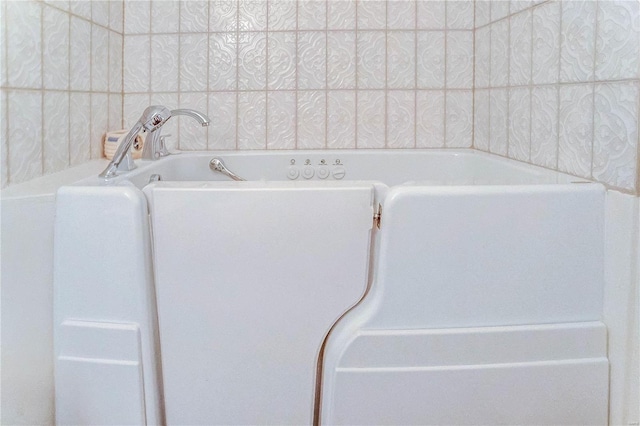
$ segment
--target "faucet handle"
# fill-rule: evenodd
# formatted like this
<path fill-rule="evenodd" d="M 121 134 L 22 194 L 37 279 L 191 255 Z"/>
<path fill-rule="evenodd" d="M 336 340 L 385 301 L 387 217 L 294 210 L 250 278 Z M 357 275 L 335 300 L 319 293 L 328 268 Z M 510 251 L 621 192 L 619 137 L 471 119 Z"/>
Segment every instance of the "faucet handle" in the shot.
<path fill-rule="evenodd" d="M 166 142 L 165 142 L 167 137 L 171 136 L 171 134 L 165 134 L 167 135 L 162 135 L 160 136 L 158 145 L 157 150 L 157 154 L 156 154 L 158 158 L 170 155 L 170 153 L 166 147 Z"/>

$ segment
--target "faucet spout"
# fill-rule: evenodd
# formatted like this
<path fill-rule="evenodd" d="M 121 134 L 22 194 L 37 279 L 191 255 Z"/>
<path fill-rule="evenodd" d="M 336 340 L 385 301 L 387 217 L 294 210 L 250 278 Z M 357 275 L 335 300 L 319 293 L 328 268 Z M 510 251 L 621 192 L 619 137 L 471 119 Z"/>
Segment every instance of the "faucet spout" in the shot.
<path fill-rule="evenodd" d="M 189 109 L 175 109 L 171 111 L 171 116 L 178 115 L 183 115 L 192 117 L 196 120 L 204 127 L 208 126 L 210 124 L 210 120 L 207 116 L 200 112 L 195 110 Z"/>

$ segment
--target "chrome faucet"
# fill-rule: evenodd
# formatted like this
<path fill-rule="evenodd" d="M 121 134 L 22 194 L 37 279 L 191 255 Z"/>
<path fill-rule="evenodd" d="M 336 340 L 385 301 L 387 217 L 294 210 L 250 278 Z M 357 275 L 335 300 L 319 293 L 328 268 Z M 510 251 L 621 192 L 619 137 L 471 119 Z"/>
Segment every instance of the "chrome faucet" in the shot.
<path fill-rule="evenodd" d="M 145 160 L 155 160 L 165 156 L 169 155 L 169 151 L 167 149 L 164 141 L 165 137 L 161 135 L 161 129 L 157 129 L 157 131 L 152 130 L 145 142 L 143 149 L 141 158 Z M 200 123 L 204 127 L 208 126 L 211 120 L 204 114 L 192 109 L 175 109 L 170 112 L 171 116 L 180 115 L 190 116 Z"/>

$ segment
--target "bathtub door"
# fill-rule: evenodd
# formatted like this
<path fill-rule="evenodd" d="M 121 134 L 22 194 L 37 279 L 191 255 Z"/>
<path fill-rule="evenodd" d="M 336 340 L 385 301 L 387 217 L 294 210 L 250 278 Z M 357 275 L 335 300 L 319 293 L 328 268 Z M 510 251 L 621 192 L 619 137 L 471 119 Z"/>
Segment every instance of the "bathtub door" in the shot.
<path fill-rule="evenodd" d="M 299 184 L 287 182 L 212 182 L 193 184 L 163 182 L 146 187 L 152 223 L 156 288 L 158 309 L 167 424 L 310 424 L 313 414 L 318 356 L 325 337 L 333 323 L 362 297 L 366 289 L 374 190 L 371 184 L 337 183 Z"/>

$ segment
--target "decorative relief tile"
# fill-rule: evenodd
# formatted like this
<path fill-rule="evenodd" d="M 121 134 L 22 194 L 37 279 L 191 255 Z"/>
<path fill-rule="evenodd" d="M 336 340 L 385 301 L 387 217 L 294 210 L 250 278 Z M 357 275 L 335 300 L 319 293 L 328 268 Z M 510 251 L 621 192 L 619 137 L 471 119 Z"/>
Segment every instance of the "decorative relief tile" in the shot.
<path fill-rule="evenodd" d="M 447 29 L 474 29 L 474 0 L 448 0 L 446 3 Z"/>
<path fill-rule="evenodd" d="M 8 162 L 9 166 L 9 180 L 13 185 L 38 177 L 42 175 L 42 92 L 20 91 L 8 91 L 8 139 L 10 147 Z"/>
<path fill-rule="evenodd" d="M 491 29 L 488 25 L 475 31 L 475 86 L 477 87 L 484 88 L 489 87 L 491 74 L 490 75 L 491 67 L 491 45 L 490 43 Z"/>
<path fill-rule="evenodd" d="M 69 86 L 69 15 L 54 8 L 49 7 L 45 7 L 43 12 L 43 78 L 44 88 L 49 89 L 58 89 L 67 90 Z M 24 52 L 24 54 L 32 54 L 29 52 Z"/>
<path fill-rule="evenodd" d="M 385 93 L 382 91 L 358 91 L 357 108 L 357 148 L 385 148 L 385 128 L 386 116 Z"/>
<path fill-rule="evenodd" d="M 236 30 L 238 26 L 238 4 L 237 0 L 215 0 L 210 2 L 210 14 L 209 31 L 216 32 L 231 32 Z"/>
<path fill-rule="evenodd" d="M 532 163 L 550 168 L 557 168 L 558 128 L 558 89 L 555 87 L 533 87 L 531 93 L 531 137 L 530 160 Z"/>
<path fill-rule="evenodd" d="M 328 71 L 327 80 L 327 86 L 331 89 L 348 89 L 355 88 L 356 78 L 355 62 L 356 60 L 356 32 L 330 32 L 327 36 L 327 61 L 328 59 L 327 67 Z"/>
<path fill-rule="evenodd" d="M 530 0 L 511 0 L 510 3 L 510 14 L 513 14 L 512 15 L 524 10 L 533 6 L 533 2 Z"/>
<path fill-rule="evenodd" d="M 508 104 L 507 89 L 492 89 L 489 94 L 490 98 L 490 152 L 501 155 L 506 156 L 508 151 Z"/>
<path fill-rule="evenodd" d="M 206 150 L 208 143 L 208 127 L 204 127 L 195 120 L 190 117 L 180 116 L 178 125 L 179 127 L 179 136 L 178 145 L 180 150 Z M 194 109 L 207 114 L 208 103 L 206 93 L 182 93 L 179 100 L 180 108 L 185 108 Z"/>
<path fill-rule="evenodd" d="M 471 89 L 473 85 L 473 31 L 456 31 L 447 33 L 447 88 L 454 88 Z"/>
<path fill-rule="evenodd" d="M 44 174 L 52 173 L 63 170 L 69 166 L 69 92 L 54 92 L 44 91 L 43 109 L 43 146 Z"/>
<path fill-rule="evenodd" d="M 415 60 L 415 32 L 403 31 L 401 32 L 392 32 L 387 34 L 387 87 L 394 89 L 410 89 L 415 87 Z"/>
<path fill-rule="evenodd" d="M 387 4 L 386 1 L 376 0 L 357 0 L 357 16 L 358 28 L 359 30 L 386 29 L 386 8 Z"/>
<path fill-rule="evenodd" d="M 239 21 L 239 31 L 266 31 L 267 27 L 267 2 L 264 0 L 240 0 L 238 5 Z"/>
<path fill-rule="evenodd" d="M 297 26 L 297 5 L 296 0 L 268 0 L 268 22 L 269 30 L 295 30 Z"/>
<path fill-rule="evenodd" d="M 509 60 L 508 62 L 509 39 L 508 36 L 509 24 L 507 20 L 503 20 L 491 25 L 491 87 L 500 87 L 508 85 Z"/>
<path fill-rule="evenodd" d="M 440 90 L 433 90 L 425 91 L 421 90 L 416 92 L 416 103 L 417 107 L 416 116 L 416 148 L 440 148 L 444 147 L 445 137 L 444 131 L 445 123 L 445 101 L 444 91 Z"/>
<path fill-rule="evenodd" d="M 326 1 L 320 0 L 298 0 L 298 30 L 322 30 L 326 28 L 326 12 L 327 6 Z"/>
<path fill-rule="evenodd" d="M 70 89 L 88 91 L 91 89 L 91 73 L 90 69 L 91 63 L 91 25 L 86 21 L 71 15 L 70 40 Z"/>
<path fill-rule="evenodd" d="M 123 28 L 124 20 L 124 2 L 116 0 L 117 1 L 109 1 L 109 28 L 117 32 L 122 35 L 124 30 Z"/>
<path fill-rule="evenodd" d="M 481 27 L 490 23 L 491 19 L 491 4 L 490 0 L 476 0 L 475 5 L 475 28 Z"/>
<path fill-rule="evenodd" d="M 130 129 L 139 119 L 142 113 L 151 103 L 149 94 L 125 94 L 123 101 L 123 128 Z M 163 126 L 163 132 L 170 133 L 165 128 L 175 120 L 171 119 L 167 124 Z M 165 105 L 170 108 L 172 107 L 162 102 L 157 102 L 158 99 L 154 100 L 154 104 Z M 95 134 L 94 130 L 93 121 L 92 121 L 92 142 Z M 98 103 L 93 101 L 93 94 L 92 97 L 92 106 Z M 102 110 L 102 105 L 97 106 Z M 92 114 L 95 118 L 95 114 L 92 110 Z M 177 133 L 173 133 L 175 137 L 177 137 Z M 106 107 L 105 109 L 105 115 L 106 113 Z"/>
<path fill-rule="evenodd" d="M 91 20 L 91 12 L 92 14 L 91 5 L 92 1 L 88 0 L 77 0 L 70 2 L 70 11 L 74 14 L 87 19 L 87 20 Z"/>
<path fill-rule="evenodd" d="M 297 145 L 298 149 L 320 149 L 325 148 L 326 140 L 325 134 L 326 126 L 325 118 L 326 116 L 326 97 L 324 92 L 317 91 L 298 92 L 297 117 Z"/>
<path fill-rule="evenodd" d="M 327 23 L 329 29 L 352 30 L 355 30 L 356 26 L 356 0 L 340 0 L 338 1 L 328 1 L 328 14 Z"/>
<path fill-rule="evenodd" d="M 596 68 L 595 73 L 596 79 L 601 80 L 636 78 L 640 78 L 640 2 L 636 1 L 598 1 L 596 52 Z"/>
<path fill-rule="evenodd" d="M 268 32 L 268 48 L 269 52 L 268 65 L 268 88 L 272 90 L 275 89 L 295 89 L 296 85 L 296 32 Z"/>
<path fill-rule="evenodd" d="M 586 178 L 591 177 L 593 127 L 593 85 L 587 84 L 583 85 L 560 86 L 559 148 L 558 155 L 558 170 Z"/>
<path fill-rule="evenodd" d="M 180 2 L 176 1 L 156 0 L 151 0 L 151 33 L 175 33 L 179 32 Z"/>
<path fill-rule="evenodd" d="M 509 92 L 509 141 L 508 156 L 517 160 L 528 162 L 530 153 L 530 136 L 531 138 L 530 123 L 531 116 L 530 107 L 531 98 L 529 88 L 512 88 Z"/>
<path fill-rule="evenodd" d="M 42 72 L 41 55 L 42 51 L 41 34 L 42 23 L 41 18 L 41 4 L 37 2 L 25 2 L 12 1 L 6 2 L 7 42 L 7 52 L 8 82 L 10 86 L 24 88 L 42 88 Z"/>
<path fill-rule="evenodd" d="M 237 116 L 236 103 L 236 93 L 220 92 L 212 92 L 209 97 L 209 116 L 211 120 L 209 131 L 208 149 L 213 150 L 232 150 L 236 149 L 236 120 Z"/>
<path fill-rule="evenodd" d="M 416 0 L 417 16 L 417 29 L 425 29 L 440 30 L 445 29 L 446 25 L 445 10 L 445 0 Z"/>
<path fill-rule="evenodd" d="M 180 37 L 180 56 L 179 67 L 180 91 L 205 91 L 207 88 L 207 65 L 208 34 L 182 34 Z"/>
<path fill-rule="evenodd" d="M 92 68 L 91 73 L 91 78 L 92 82 L 91 86 L 93 91 L 99 91 L 106 92 L 109 88 L 108 72 L 109 66 L 109 61 L 108 56 L 109 52 L 108 48 L 109 44 L 109 31 L 97 25 L 92 25 L 92 33 L 91 64 Z M 148 58 L 148 53 L 146 55 Z"/>
<path fill-rule="evenodd" d="M 122 129 L 122 106 L 123 96 L 120 94 L 109 94 L 108 99 L 109 104 L 108 121 L 108 127 L 111 131 L 111 129 Z M 70 94 L 74 96 L 74 93 Z"/>
<path fill-rule="evenodd" d="M 109 27 L 110 19 L 109 14 L 110 10 L 109 1 L 99 0 L 91 0 L 92 10 L 92 21 L 100 25 L 105 27 Z"/>
<path fill-rule="evenodd" d="M 415 0 L 396 0 L 387 2 L 387 29 L 414 29 L 416 26 L 416 7 Z"/>
<path fill-rule="evenodd" d="M 560 32 L 560 6 L 558 2 L 550 2 L 533 9 L 533 36 L 532 79 L 533 84 L 546 84 L 558 82 L 560 46 L 559 42 Z"/>
<path fill-rule="evenodd" d="M 180 1 L 180 32 L 206 32 L 208 29 L 208 23 L 209 5 L 207 1 L 194 0 Z"/>
<path fill-rule="evenodd" d="M 480 90 L 475 90 L 474 109 L 474 148 L 485 152 L 489 151 L 490 143 L 490 114 L 490 98 L 488 89 L 484 89 Z"/>
<path fill-rule="evenodd" d="M 4 87 L 8 86 L 7 75 L 7 65 L 6 61 L 7 55 L 7 49 L 6 30 L 7 26 L 6 17 L 6 2 L 0 4 L 0 26 L 3 30 L 0 30 L 0 53 L 2 60 L 0 63 L 0 86 Z"/>
<path fill-rule="evenodd" d="M 637 147 L 638 141 L 638 120 L 639 114 L 638 107 L 639 91 L 640 87 L 637 81 L 633 83 L 617 83 L 596 85 L 595 90 L 594 144 L 593 151 L 593 167 L 592 174 L 593 178 L 619 188 L 630 190 L 636 190 Z"/>
<path fill-rule="evenodd" d="M 472 146 L 473 138 L 473 98 L 472 91 L 446 91 L 446 147 L 467 148 Z"/>
<path fill-rule="evenodd" d="M 105 134 L 109 130 L 108 125 L 108 95 L 103 93 L 91 93 L 91 111 L 92 115 L 91 124 L 91 158 L 96 159 L 103 158 L 103 143 Z M 147 102 L 137 113 L 136 121 L 138 120 L 142 112 L 148 105 L 148 95 L 147 97 Z M 135 124 L 135 120 L 132 124 L 131 125 Z"/>
<path fill-rule="evenodd" d="M 124 57 L 123 68 L 124 76 L 123 80 L 124 84 L 124 92 L 148 92 L 150 88 L 150 37 L 147 35 L 135 35 L 131 36 L 127 35 L 124 38 Z M 92 69 L 96 68 L 95 63 Z"/>
<path fill-rule="evenodd" d="M 109 65 L 108 69 L 109 79 L 109 92 L 122 92 L 122 72 L 123 68 L 122 64 L 123 50 L 122 52 L 123 44 L 123 36 L 114 32 L 109 32 Z M 76 77 L 72 74 L 74 78 Z"/>
<path fill-rule="evenodd" d="M 238 149 L 242 150 L 255 149 L 266 149 L 266 92 L 245 92 L 238 95 L 238 124 L 237 131 Z"/>
<path fill-rule="evenodd" d="M 356 102 L 355 91 L 329 91 L 327 97 L 327 148 L 334 149 L 355 148 L 356 106 Z"/>
<path fill-rule="evenodd" d="M 510 86 L 527 85 L 530 83 L 531 75 L 531 46 L 532 16 L 530 11 L 517 14 L 511 17 L 510 54 Z"/>
<path fill-rule="evenodd" d="M 237 65 L 236 50 L 236 38 L 235 33 L 214 33 L 209 35 L 209 86 L 211 90 L 234 90 L 237 88 L 236 69 Z"/>
<path fill-rule="evenodd" d="M 417 80 L 418 88 L 444 88 L 445 80 L 445 31 L 420 31 L 418 34 Z"/>
<path fill-rule="evenodd" d="M 162 134 L 165 138 L 166 147 L 170 151 L 178 149 L 179 137 L 179 129 L 180 117 L 174 117 L 162 126 Z M 150 105 L 163 105 L 170 109 L 179 108 L 178 93 L 152 93 L 149 100 L 147 100 L 148 105 L 141 105 L 143 109 L 147 106 Z M 142 109 L 138 114 L 138 115 L 142 113 Z"/>
<path fill-rule="evenodd" d="M 296 93 L 291 91 L 268 92 L 267 107 L 268 114 L 267 121 L 267 149 L 295 149 L 296 145 Z"/>
<path fill-rule="evenodd" d="M 128 0 L 124 2 L 124 31 L 126 35 L 137 34 L 146 34 L 150 32 L 151 10 L 151 2 L 145 1 Z"/>
<path fill-rule="evenodd" d="M 70 106 L 69 117 L 70 121 L 69 136 L 69 157 L 70 165 L 74 166 L 82 164 L 90 160 L 90 143 L 91 103 L 90 94 L 86 93 L 70 93 Z"/>
<path fill-rule="evenodd" d="M 6 90 L 2 89 L 0 91 L 0 137 L 4 143 L 0 143 L 0 188 L 3 189 L 9 185 L 9 176 L 8 149 L 9 141 L 8 134 L 7 111 L 7 100 L 8 94 Z"/>
<path fill-rule="evenodd" d="M 506 0 L 491 0 L 491 21 L 494 22 L 505 17 L 509 15 L 510 11 L 510 2 Z"/>
<path fill-rule="evenodd" d="M 561 32 L 562 36 L 561 57 L 561 71 L 560 76 L 562 82 L 574 82 L 589 81 L 593 79 L 594 71 L 595 22 L 596 2 L 589 0 L 574 0 L 562 3 L 562 25 Z"/>
<path fill-rule="evenodd" d="M 358 66 L 357 70 L 358 88 L 363 89 L 384 88 L 386 75 L 386 38 L 384 33 L 380 32 L 371 32 L 359 31 L 357 35 L 357 42 Z"/>
<path fill-rule="evenodd" d="M 172 35 L 151 35 L 151 90 L 161 92 L 174 92 L 178 90 L 178 65 L 179 59 L 178 55 L 179 45 L 179 38 Z"/>
<path fill-rule="evenodd" d="M 415 95 L 414 91 L 389 91 L 387 94 L 387 148 L 413 148 L 415 145 Z"/>
<path fill-rule="evenodd" d="M 326 68 L 325 64 L 326 58 L 326 36 L 325 32 L 300 32 L 298 36 L 297 58 L 298 64 L 298 89 L 322 89 L 326 87 Z"/>

